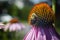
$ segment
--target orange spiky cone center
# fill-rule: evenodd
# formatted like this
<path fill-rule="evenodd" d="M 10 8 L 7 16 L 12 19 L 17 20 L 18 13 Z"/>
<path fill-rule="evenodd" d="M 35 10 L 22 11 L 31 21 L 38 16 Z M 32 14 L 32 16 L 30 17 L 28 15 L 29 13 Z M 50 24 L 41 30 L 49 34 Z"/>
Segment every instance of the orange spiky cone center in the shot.
<path fill-rule="evenodd" d="M 10 20 L 10 23 L 17 23 L 18 21 L 18 19 L 16 18 L 14 18 Z"/>
<path fill-rule="evenodd" d="M 31 16 L 34 12 L 40 19 L 45 19 L 46 21 L 50 21 L 54 20 L 54 13 L 48 4 L 44 3 L 39 3 L 41 4 L 36 4 L 32 9 L 30 12 L 28 19 L 29 24 L 31 21 Z"/>

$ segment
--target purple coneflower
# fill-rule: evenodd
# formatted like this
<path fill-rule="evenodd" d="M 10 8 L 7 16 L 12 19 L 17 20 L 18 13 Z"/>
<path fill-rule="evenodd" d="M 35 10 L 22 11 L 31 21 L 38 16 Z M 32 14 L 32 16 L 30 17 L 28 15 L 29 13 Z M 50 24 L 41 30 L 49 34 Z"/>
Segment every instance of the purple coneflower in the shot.
<path fill-rule="evenodd" d="M 4 31 L 8 30 L 11 31 L 17 31 L 18 29 L 18 31 L 25 28 L 23 24 L 21 22 L 20 24 L 17 18 L 13 18 L 10 22 L 11 23 L 8 23 L 5 27 Z"/>
<path fill-rule="evenodd" d="M 27 33 L 23 40 L 60 40 L 60 36 L 56 31 L 53 25 L 54 21 L 54 13 L 48 4 L 44 3 L 38 3 L 40 4 L 36 4 L 32 9 L 29 16 L 29 20 L 28 20 L 31 25 L 32 25 L 32 29 Z"/>

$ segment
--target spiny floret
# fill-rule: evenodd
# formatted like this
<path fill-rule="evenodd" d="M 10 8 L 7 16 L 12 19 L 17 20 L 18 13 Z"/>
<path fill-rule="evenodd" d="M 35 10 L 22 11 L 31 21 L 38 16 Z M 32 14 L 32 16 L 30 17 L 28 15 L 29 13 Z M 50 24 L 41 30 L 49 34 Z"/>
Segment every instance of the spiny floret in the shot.
<path fill-rule="evenodd" d="M 38 3 L 40 4 L 36 4 L 32 9 L 30 12 L 28 20 L 30 24 L 32 14 L 35 13 L 39 18 L 44 20 L 48 22 L 55 20 L 54 19 L 54 12 L 53 11 L 48 4 L 44 3 Z"/>

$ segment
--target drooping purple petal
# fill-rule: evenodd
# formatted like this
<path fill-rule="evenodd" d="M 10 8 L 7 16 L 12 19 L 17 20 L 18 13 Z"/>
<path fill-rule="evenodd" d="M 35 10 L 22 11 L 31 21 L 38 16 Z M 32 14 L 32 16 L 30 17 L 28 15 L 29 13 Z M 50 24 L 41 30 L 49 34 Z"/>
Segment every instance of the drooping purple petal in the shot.
<path fill-rule="evenodd" d="M 44 27 L 46 28 L 40 27 L 32 27 L 32 28 L 29 33 L 25 36 L 23 40 L 60 40 L 56 35 L 53 28 L 49 27 Z"/>
<path fill-rule="evenodd" d="M 7 24 L 5 28 L 5 32 L 7 30 L 12 31 L 16 31 L 19 30 L 17 31 L 24 29 L 25 27 L 23 24 L 19 23 L 14 23 L 12 24 Z"/>
<path fill-rule="evenodd" d="M 0 23 L 0 29 L 4 29 L 5 25 L 2 23 Z"/>

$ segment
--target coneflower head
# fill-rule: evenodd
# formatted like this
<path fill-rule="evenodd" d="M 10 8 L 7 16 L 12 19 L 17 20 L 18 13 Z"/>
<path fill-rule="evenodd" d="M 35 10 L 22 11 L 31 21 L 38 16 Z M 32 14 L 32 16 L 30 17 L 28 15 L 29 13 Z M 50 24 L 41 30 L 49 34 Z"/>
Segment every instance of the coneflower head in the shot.
<path fill-rule="evenodd" d="M 44 3 L 38 3 L 40 4 L 36 4 L 32 9 L 30 12 L 28 20 L 30 24 L 32 24 L 37 25 L 35 24 L 39 25 L 37 24 L 41 25 L 40 24 L 42 25 L 45 24 L 49 24 L 53 22 L 54 20 L 54 13 L 50 6 L 48 4 Z"/>
<path fill-rule="evenodd" d="M 16 18 L 12 18 L 10 21 L 10 23 L 18 23 L 20 21 Z"/>

